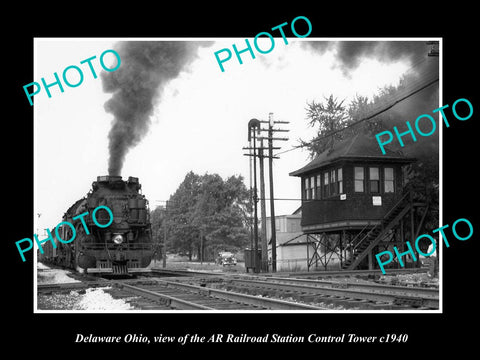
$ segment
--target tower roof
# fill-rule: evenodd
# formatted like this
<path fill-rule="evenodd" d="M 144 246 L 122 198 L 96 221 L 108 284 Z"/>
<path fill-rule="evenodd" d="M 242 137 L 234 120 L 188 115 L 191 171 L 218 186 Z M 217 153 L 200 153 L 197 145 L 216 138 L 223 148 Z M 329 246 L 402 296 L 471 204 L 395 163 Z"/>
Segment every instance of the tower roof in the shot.
<path fill-rule="evenodd" d="M 388 163 L 402 163 L 407 164 L 415 161 L 414 158 L 405 157 L 400 151 L 395 151 L 385 146 L 385 155 L 383 155 L 375 137 L 360 133 L 358 133 L 352 137 L 336 142 L 333 147 L 320 154 L 305 166 L 288 174 L 291 176 L 298 176 L 316 169 L 324 167 L 341 160 L 348 160 L 352 161 L 359 160 L 373 160 Z"/>

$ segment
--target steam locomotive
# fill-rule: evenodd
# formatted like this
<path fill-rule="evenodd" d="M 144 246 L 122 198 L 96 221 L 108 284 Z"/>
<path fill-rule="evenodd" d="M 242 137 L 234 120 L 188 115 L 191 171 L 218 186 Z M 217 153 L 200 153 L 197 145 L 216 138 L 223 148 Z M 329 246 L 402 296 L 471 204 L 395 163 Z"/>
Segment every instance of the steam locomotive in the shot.
<path fill-rule="evenodd" d="M 152 259 L 154 252 L 148 206 L 148 202 L 140 192 L 141 185 L 136 177 L 129 177 L 127 181 L 123 181 L 121 176 L 98 176 L 96 181 L 92 182 L 92 188 L 86 196 L 73 204 L 64 214 L 61 222 L 69 222 L 75 226 L 76 236 L 74 241 L 66 244 L 58 240 L 56 233 L 62 239 L 70 239 L 74 235 L 71 227 L 58 224 L 60 228 L 52 232 L 56 247 L 50 241 L 43 247 L 44 253 L 38 258 L 43 262 L 90 273 L 104 273 L 116 275 L 123 275 L 140 270 L 148 266 Z M 102 205 L 108 207 L 113 215 L 113 222 L 111 216 L 104 207 L 97 209 L 95 216 L 96 221 L 101 224 L 106 224 L 111 220 L 111 225 L 104 228 L 95 225 L 92 216 L 92 211 Z M 88 212 L 87 216 L 82 217 L 80 222 L 78 215 Z"/>

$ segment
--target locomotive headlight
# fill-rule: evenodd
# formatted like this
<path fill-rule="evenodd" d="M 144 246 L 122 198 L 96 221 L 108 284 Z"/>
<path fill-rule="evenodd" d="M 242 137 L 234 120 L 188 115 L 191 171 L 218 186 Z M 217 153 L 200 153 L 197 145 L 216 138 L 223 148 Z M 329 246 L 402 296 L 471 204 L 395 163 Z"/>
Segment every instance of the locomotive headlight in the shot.
<path fill-rule="evenodd" d="M 123 243 L 124 239 L 122 235 L 121 234 L 117 234 L 115 235 L 114 235 L 112 239 L 115 244 L 119 245 Z"/>

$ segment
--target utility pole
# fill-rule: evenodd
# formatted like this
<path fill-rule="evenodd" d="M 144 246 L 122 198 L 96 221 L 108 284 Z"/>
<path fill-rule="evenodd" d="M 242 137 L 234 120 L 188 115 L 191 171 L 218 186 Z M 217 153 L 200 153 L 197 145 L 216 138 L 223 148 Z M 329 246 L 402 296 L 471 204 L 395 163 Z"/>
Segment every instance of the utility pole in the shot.
<path fill-rule="evenodd" d="M 203 235 L 203 230 L 201 226 L 200 228 L 200 233 L 199 231 L 200 237 L 200 252 L 199 256 L 200 260 L 200 263 L 203 264 L 204 249 L 203 248 L 203 240 L 204 236 Z"/>
<path fill-rule="evenodd" d="M 268 266 L 268 245 L 267 232 L 266 215 L 265 192 L 264 170 L 263 139 L 261 139 L 259 151 L 260 178 L 260 195 L 261 217 L 261 263 L 261 267 L 262 271 L 267 272 L 269 271 Z"/>
<path fill-rule="evenodd" d="M 258 139 L 255 133 L 251 134 L 249 133 L 249 147 L 243 147 L 243 150 L 249 150 L 249 154 L 243 154 L 250 157 L 250 183 L 252 183 L 252 172 L 254 177 L 253 184 L 253 190 L 251 184 L 251 200 L 253 204 L 253 209 L 254 213 L 253 218 L 253 223 L 251 231 L 251 249 L 258 249 L 258 227 L 257 204 L 259 199 L 257 195 L 256 168 L 256 158 L 259 157 L 260 181 L 260 194 L 261 216 L 262 217 L 261 224 L 262 241 L 261 244 L 261 267 L 263 271 L 268 272 L 268 239 L 266 235 L 267 225 L 266 216 L 265 193 L 264 158 L 268 157 L 268 155 L 264 155 L 264 150 L 269 150 L 263 144 L 263 139 L 260 138 L 262 143 L 258 147 L 255 142 Z M 252 119 L 248 126 L 257 127 L 255 131 L 259 133 L 263 131 L 260 127 L 261 120 L 252 124 Z M 253 170 L 252 167 L 252 156 L 253 158 Z M 254 142 L 251 141 L 253 137 Z"/>
<path fill-rule="evenodd" d="M 167 199 L 165 206 L 165 213 L 163 221 L 164 233 L 163 253 L 162 266 L 164 268 L 166 268 L 167 248 L 166 246 L 167 242 L 167 217 L 168 205 L 168 201 Z"/>
<path fill-rule="evenodd" d="M 249 150 L 252 150 L 252 142 L 253 144 L 253 199 L 254 211 L 253 234 L 253 247 L 252 251 L 253 255 L 252 262 L 253 260 L 253 269 L 255 273 L 259 272 L 258 255 L 258 221 L 257 206 L 258 200 L 257 185 L 256 166 L 257 148 L 256 144 L 257 138 L 257 133 L 259 133 L 260 127 L 260 121 L 256 119 L 251 119 L 248 124 L 249 131 L 248 132 Z"/>
<path fill-rule="evenodd" d="M 272 257 L 272 272 L 276 272 L 277 268 L 276 267 L 276 226 L 274 204 L 274 195 L 273 172 L 273 140 L 285 141 L 289 138 L 274 138 L 273 135 L 274 132 L 287 132 L 290 130 L 280 129 L 273 129 L 274 124 L 287 124 L 290 122 L 282 121 L 273 121 L 273 113 L 269 113 L 268 130 L 269 164 L 269 175 L 270 197 L 271 223 L 271 235 Z"/>
<path fill-rule="evenodd" d="M 273 128 L 274 124 L 287 124 L 290 122 L 282 121 L 273 121 L 273 113 L 269 113 L 269 120 L 265 121 L 254 119 L 250 120 L 249 125 L 249 143 L 251 139 L 250 131 L 254 127 L 258 127 L 256 131 L 267 131 L 268 137 L 256 137 L 255 132 L 253 134 L 253 155 L 251 153 L 243 155 L 249 156 L 253 156 L 254 164 L 253 174 L 254 178 L 254 188 L 253 192 L 254 208 L 254 226 L 255 254 L 258 249 L 258 233 L 257 204 L 258 200 L 256 182 L 256 157 L 258 156 L 260 160 L 260 183 L 261 198 L 262 202 L 265 200 L 264 181 L 264 175 L 263 158 L 269 157 L 269 174 L 270 196 L 271 224 L 272 263 L 272 272 L 276 272 L 276 232 L 275 221 L 274 198 L 273 173 L 273 159 L 278 157 L 273 155 L 273 149 L 280 149 L 280 147 L 273 147 L 273 140 L 278 140 L 285 141 L 289 138 L 277 138 L 273 136 L 275 132 L 288 132 L 289 130 Z M 268 240 L 265 235 L 262 238 L 262 267 L 264 271 L 268 271 Z M 266 225 L 266 214 L 264 215 L 262 210 L 262 234 L 266 234 L 266 226 L 264 231 L 264 224 Z M 268 124 L 268 129 L 260 129 L 260 123 L 264 123 Z M 263 139 L 268 140 L 268 148 L 263 147 Z M 256 147 L 256 139 L 262 140 L 259 148 Z M 251 142 L 248 148 L 242 148 L 245 150 L 252 150 Z M 264 155 L 262 151 L 268 149 L 268 156 Z M 264 202 L 261 207 L 264 209 Z M 257 149 L 259 153 L 257 155 Z"/>
<path fill-rule="evenodd" d="M 269 175 L 270 197 L 271 221 L 271 235 L 272 257 L 272 272 L 276 272 L 276 223 L 274 205 L 274 200 L 273 177 L 273 154 L 272 150 L 273 124 L 273 115 L 271 112 L 269 115 L 268 141 L 269 149 Z"/>

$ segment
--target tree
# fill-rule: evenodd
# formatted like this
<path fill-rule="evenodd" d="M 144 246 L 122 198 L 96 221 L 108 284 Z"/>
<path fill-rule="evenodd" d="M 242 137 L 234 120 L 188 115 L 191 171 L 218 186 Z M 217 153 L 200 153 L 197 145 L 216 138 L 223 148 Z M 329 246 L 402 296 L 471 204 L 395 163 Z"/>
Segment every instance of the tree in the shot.
<path fill-rule="evenodd" d="M 195 210 L 194 223 L 201 232 L 201 254 L 202 258 L 207 247 L 212 255 L 221 250 L 237 250 L 245 245 L 248 239 L 248 232 L 244 222 L 244 213 L 246 204 L 248 200 L 248 193 L 241 176 L 237 177 L 233 176 L 224 181 L 218 174 L 211 175 L 207 174 L 202 177 L 201 191 L 199 195 Z"/>
<path fill-rule="evenodd" d="M 300 140 L 301 144 L 309 149 L 311 158 L 313 158 L 318 154 L 333 146 L 335 140 L 339 140 L 343 138 L 343 133 L 336 133 L 331 136 L 326 136 L 329 134 L 344 127 L 348 115 L 344 106 L 343 105 L 344 100 L 339 101 L 331 95 L 327 98 L 325 98 L 326 103 L 317 102 L 313 101 L 307 104 L 306 110 L 307 112 L 307 119 L 311 127 L 317 127 L 317 133 L 314 139 L 308 142 Z"/>
<path fill-rule="evenodd" d="M 163 246 L 165 223 L 165 206 L 160 206 L 151 211 L 150 218 L 152 229 L 152 233 L 155 255 L 155 259 L 160 260 L 163 255 L 162 246 Z"/>
<path fill-rule="evenodd" d="M 202 176 L 189 172 L 174 194 L 169 199 L 167 210 L 168 236 L 169 240 L 168 251 L 172 251 L 189 256 L 190 261 L 195 253 L 202 261 L 206 253 L 210 259 L 218 250 L 226 250 L 235 251 L 245 246 L 248 241 L 248 232 L 246 222 L 248 207 L 249 194 L 241 176 L 232 176 L 224 180 L 217 174 L 206 174 Z"/>
<path fill-rule="evenodd" d="M 346 122 L 347 125 L 351 125 L 356 123 L 362 121 L 358 126 L 353 126 L 348 129 L 348 135 L 351 136 L 360 132 L 364 132 L 372 134 L 376 134 L 382 130 L 383 119 L 380 115 L 363 122 L 364 119 L 370 116 L 380 109 L 384 104 L 379 104 L 374 101 L 372 103 L 366 96 L 362 96 L 357 94 L 354 99 L 350 103 L 348 109 L 348 114 L 349 118 Z"/>
<path fill-rule="evenodd" d="M 347 111 L 343 105 L 343 101 L 339 103 L 331 94 L 325 105 L 312 101 L 306 108 L 309 125 L 313 127 L 317 126 L 316 135 L 309 143 L 300 140 L 301 144 L 310 150 L 310 155 L 313 159 L 334 144 L 335 139 L 345 139 L 361 132 L 371 136 L 375 142 L 374 135 L 385 130 L 393 131 L 395 125 L 400 132 L 407 130 L 406 121 L 413 125 L 418 115 L 429 114 L 435 117 L 437 125 L 440 126 L 438 114 L 432 114 L 433 110 L 439 107 L 438 98 L 438 85 L 429 86 L 410 96 L 421 84 L 416 74 L 410 73 L 402 77 L 397 86 L 391 85 L 381 88 L 372 99 L 358 95 L 349 103 Z M 402 147 L 395 144 L 390 148 L 418 160 L 406 168 L 405 179 L 413 186 L 420 185 L 426 190 L 423 201 L 429 200 L 430 206 L 425 222 L 425 229 L 434 229 L 438 223 L 439 177 L 439 129 L 429 137 L 417 137 L 417 142 L 406 135 L 402 140 L 406 144 Z M 332 136 L 327 136 L 331 131 L 346 128 Z"/>
<path fill-rule="evenodd" d="M 417 117 L 422 114 L 432 114 L 432 110 L 439 108 L 438 97 L 438 86 L 430 86 L 415 94 L 406 98 L 391 108 L 354 127 L 356 132 L 361 131 L 373 136 L 382 131 L 387 130 L 392 132 L 395 125 L 400 132 L 407 130 L 406 121 L 413 125 Z M 416 142 L 408 136 L 402 138 L 405 146 L 396 145 L 395 150 L 401 151 L 404 155 L 418 159 L 415 163 L 411 165 L 409 181 L 413 183 L 424 184 L 432 195 L 438 197 L 439 173 L 439 138 L 438 132 L 428 137 L 418 137 Z M 346 122 L 349 124 L 376 113 L 390 106 L 396 101 L 406 96 L 417 86 L 418 80 L 413 74 L 403 76 L 397 86 L 392 85 L 381 88 L 371 101 L 366 98 L 358 97 L 350 103 L 348 112 L 350 119 Z M 439 125 L 437 113 L 436 120 Z"/>
<path fill-rule="evenodd" d="M 194 208 L 196 204 L 201 185 L 201 177 L 191 171 L 186 176 L 184 180 L 174 194 L 170 198 L 168 203 L 167 216 L 169 236 L 171 245 L 170 250 L 188 256 L 191 261 L 194 250 L 195 239 L 199 237 L 199 230 L 193 225 L 194 217 Z"/>

